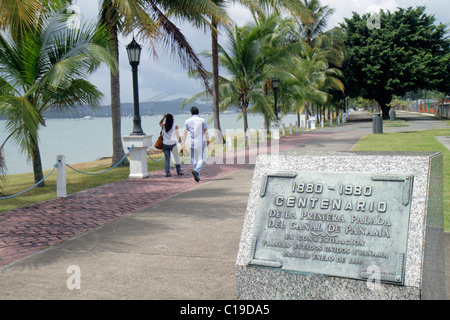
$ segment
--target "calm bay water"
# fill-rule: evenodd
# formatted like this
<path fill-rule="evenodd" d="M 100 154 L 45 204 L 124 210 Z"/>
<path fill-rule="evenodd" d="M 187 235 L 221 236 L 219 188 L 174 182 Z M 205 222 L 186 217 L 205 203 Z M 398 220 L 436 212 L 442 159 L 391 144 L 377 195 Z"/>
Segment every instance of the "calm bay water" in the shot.
<path fill-rule="evenodd" d="M 112 131 L 111 118 L 95 118 L 91 120 L 79 119 L 47 119 L 46 126 L 41 128 L 39 132 L 41 158 L 44 170 L 52 169 L 56 161 L 57 155 L 65 155 L 66 163 L 70 164 L 93 161 L 105 157 L 112 156 Z M 22 154 L 17 146 L 10 139 L 5 146 L 4 152 L 8 175 L 32 172 L 31 162 L 27 161 L 26 155 Z M 159 122 L 163 116 L 142 116 L 142 128 L 145 133 L 153 135 L 153 143 L 160 132 Z M 223 133 L 227 129 L 243 129 L 243 119 L 237 120 L 237 114 L 221 114 L 220 120 Z M 262 129 L 264 121 L 261 115 L 249 115 L 249 128 L 256 130 Z M 122 136 L 128 135 L 132 132 L 133 122 L 132 118 L 122 118 Z M 175 124 L 182 128 L 186 119 L 191 116 L 187 115 L 175 115 Z M 0 119 L 0 144 L 4 141 L 7 135 L 5 131 L 5 121 Z M 296 115 L 287 115 L 281 120 L 287 125 L 296 121 Z M 213 123 L 207 123 L 210 129 L 214 128 Z M 209 115 L 201 114 L 203 118 L 208 119 Z"/>

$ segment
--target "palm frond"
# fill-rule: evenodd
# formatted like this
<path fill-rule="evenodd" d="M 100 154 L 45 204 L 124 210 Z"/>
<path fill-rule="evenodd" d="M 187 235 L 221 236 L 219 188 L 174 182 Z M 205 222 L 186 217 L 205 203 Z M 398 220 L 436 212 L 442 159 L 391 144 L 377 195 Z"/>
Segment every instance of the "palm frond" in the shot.
<path fill-rule="evenodd" d="M 6 0 L 0 1 L 0 12 L 2 13 L 0 19 L 0 30 L 9 30 L 12 36 L 15 38 L 21 37 L 26 30 L 30 30 L 34 28 L 35 23 L 38 18 L 39 14 L 42 12 L 43 8 L 39 0 Z"/>
<path fill-rule="evenodd" d="M 179 28 L 174 25 L 152 1 L 148 1 L 153 12 L 154 20 L 158 22 L 164 32 L 163 33 L 163 42 L 166 46 L 171 48 L 172 55 L 177 56 L 179 61 L 184 68 L 190 69 L 197 69 L 207 91 L 212 92 L 208 75 L 200 59 L 185 37 L 181 32 Z"/>
<path fill-rule="evenodd" d="M 314 23 L 315 19 L 310 9 L 307 8 L 301 1 L 297 0 L 257 0 L 257 3 L 261 6 L 266 9 L 271 8 L 276 11 L 286 11 L 295 16 L 299 16 L 304 23 Z"/>
<path fill-rule="evenodd" d="M 209 21 L 213 20 L 222 25 L 230 25 L 232 22 L 230 18 L 227 14 L 224 8 L 225 1 L 197 0 L 192 0 L 188 1 L 182 0 L 153 0 L 154 4 L 166 11 L 166 16 L 171 18 L 173 17 L 185 21 L 189 21 L 194 26 L 198 28 L 203 27 L 207 32 L 207 29 L 214 28 Z"/>
<path fill-rule="evenodd" d="M 6 115 L 7 119 L 5 125 L 5 129 L 9 136 L 5 141 L 10 138 L 18 145 L 23 153 L 27 153 L 31 157 L 30 152 L 30 145 L 38 140 L 38 131 L 40 124 L 42 124 L 43 120 L 41 116 L 37 111 L 34 105 L 28 101 L 28 99 L 21 97 L 8 96 L 0 96 L 0 100 L 2 103 L 0 106 L 1 114 Z"/>
<path fill-rule="evenodd" d="M 210 97 L 209 93 L 206 91 L 202 91 L 185 100 L 182 104 L 181 106 L 181 110 L 183 110 L 186 106 L 199 101 L 202 100 L 206 99 Z"/>

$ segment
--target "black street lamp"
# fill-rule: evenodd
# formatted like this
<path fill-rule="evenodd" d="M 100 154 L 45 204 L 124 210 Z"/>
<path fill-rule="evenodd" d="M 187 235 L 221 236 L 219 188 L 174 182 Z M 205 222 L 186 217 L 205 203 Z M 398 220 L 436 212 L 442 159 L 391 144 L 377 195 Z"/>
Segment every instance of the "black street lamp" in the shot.
<path fill-rule="evenodd" d="M 273 78 L 272 81 L 272 87 L 274 91 L 274 109 L 277 122 L 278 122 L 279 119 L 278 116 L 277 97 L 277 91 L 279 87 L 279 80 L 277 78 Z"/>
<path fill-rule="evenodd" d="M 134 107 L 133 130 L 130 135 L 145 135 L 142 129 L 141 124 L 141 119 L 139 109 L 139 105 L 138 82 L 138 66 L 140 61 L 141 47 L 135 40 L 133 36 L 133 40 L 126 46 L 129 62 L 132 68 L 133 84 Z"/>

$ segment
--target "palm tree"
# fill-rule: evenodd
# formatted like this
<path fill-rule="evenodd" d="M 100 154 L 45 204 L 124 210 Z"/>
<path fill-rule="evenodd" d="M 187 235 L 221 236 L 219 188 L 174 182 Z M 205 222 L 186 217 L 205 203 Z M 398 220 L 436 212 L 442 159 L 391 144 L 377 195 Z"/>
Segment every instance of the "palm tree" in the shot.
<path fill-rule="evenodd" d="M 317 53 L 320 52 L 320 57 L 325 59 L 328 64 L 338 67 L 340 67 L 345 59 L 346 55 L 346 50 L 343 44 L 340 40 L 343 36 L 343 31 L 339 28 L 334 28 L 324 32 L 329 16 L 334 13 L 334 9 L 321 5 L 319 0 L 302 0 L 303 5 L 311 11 L 314 18 L 314 22 L 308 22 L 293 18 L 294 23 L 291 26 L 290 38 L 292 42 L 305 42 L 313 51 L 309 49 L 309 53 L 313 52 Z M 309 103 L 311 109 L 315 99 L 310 99 Z M 311 111 L 307 108 L 308 113 Z"/>
<path fill-rule="evenodd" d="M 267 104 L 267 97 L 265 97 L 260 85 L 264 76 L 265 55 L 261 53 L 263 49 L 265 41 L 257 31 L 247 27 L 230 26 L 225 27 L 230 49 L 227 51 L 222 46 L 218 45 L 218 57 L 219 63 L 225 70 L 229 77 L 220 76 L 219 91 L 221 98 L 220 109 L 223 111 L 233 107 L 239 107 L 242 113 L 244 132 L 246 132 L 248 128 L 247 114 L 250 103 L 262 105 Z M 186 100 L 183 104 L 183 106 L 209 95 L 207 91 L 203 91 Z M 197 72 L 192 72 L 191 76 L 198 77 Z M 211 57 L 211 53 L 202 53 L 207 57 Z"/>
<path fill-rule="evenodd" d="M 279 13 L 275 12 L 270 14 L 261 14 L 255 18 L 254 23 L 247 27 L 254 28 L 260 35 L 259 37 L 264 40 L 263 48 L 260 54 L 265 56 L 266 65 L 264 67 L 264 72 L 262 85 L 265 95 L 269 95 L 269 88 L 273 91 L 272 84 L 272 79 L 279 76 L 277 66 L 288 58 L 301 52 L 305 44 L 302 42 L 292 42 L 290 38 L 290 33 L 292 22 L 292 18 L 282 18 Z M 269 110 L 261 106 L 255 105 L 253 109 L 258 110 L 259 113 L 263 114 L 265 121 L 265 127 L 268 132 L 270 121 L 274 119 L 278 121 L 275 116 L 274 107 Z M 281 109 L 289 105 L 283 102 L 289 97 L 283 95 L 283 90 L 279 90 L 278 102 L 281 102 Z M 286 86 L 282 82 L 280 89 Z M 289 110 L 285 110 L 287 113 Z"/>
<path fill-rule="evenodd" d="M 205 87 L 210 91 L 209 79 L 205 70 L 199 58 L 185 37 L 173 22 L 162 12 L 160 8 L 166 8 L 177 7 L 191 13 L 204 12 L 211 9 L 211 0 L 192 0 L 188 1 L 174 0 L 102 0 L 100 5 L 99 24 L 103 26 L 108 30 L 109 36 L 113 44 L 112 50 L 116 57 L 117 64 L 119 60 L 118 39 L 120 33 L 126 36 L 133 33 L 139 38 L 150 46 L 155 54 L 156 42 L 161 41 L 172 48 L 172 52 L 178 55 L 179 61 L 183 67 L 190 69 L 197 69 L 203 80 Z M 111 81 L 111 106 L 113 137 L 113 164 L 117 163 L 124 155 L 121 133 L 120 104 L 120 91 L 119 74 L 112 72 L 110 77 Z"/>
<path fill-rule="evenodd" d="M 328 92 L 332 90 L 344 91 L 344 86 L 339 78 L 342 77 L 342 73 L 339 69 L 330 67 L 328 60 L 328 52 L 322 49 L 313 47 L 306 45 L 301 55 L 293 55 L 281 63 L 278 67 L 278 74 L 284 79 L 286 94 L 290 99 L 292 110 L 296 112 L 298 117 L 305 108 L 307 103 L 313 103 L 319 105 L 323 105 L 327 103 L 331 96 Z M 306 109 L 307 113 L 312 112 L 307 107 Z"/>
<path fill-rule="evenodd" d="M 0 1 L 0 12 L 2 12 L 0 19 L 0 30 L 5 32 L 9 31 L 12 37 L 17 37 L 23 33 L 22 28 L 31 28 L 38 12 L 42 9 L 41 3 L 37 0 L 11 0 L 9 1 Z M 6 167 L 3 154 L 3 148 L 0 146 L 0 181 L 6 177 Z"/>
<path fill-rule="evenodd" d="M 107 30 L 111 43 L 111 51 L 115 58 L 118 65 L 119 61 L 119 31 L 123 28 L 126 21 L 130 24 L 137 19 L 135 16 L 146 16 L 142 7 L 140 7 L 136 1 L 125 1 L 103 0 L 100 5 L 99 21 L 99 25 Z M 110 70 L 111 113 L 112 125 L 112 144 L 113 148 L 112 161 L 112 166 L 122 159 L 121 165 L 125 165 L 129 162 L 124 156 L 125 154 L 123 149 L 121 129 L 120 93 L 120 76 L 118 70 Z M 144 25 L 149 28 L 148 33 L 153 34 L 156 30 L 155 22 L 148 18 L 150 26 Z M 123 18 L 123 15 L 128 15 L 125 23 Z"/>
<path fill-rule="evenodd" d="M 95 70 L 102 61 L 108 64 L 113 70 L 117 67 L 107 49 L 108 45 L 105 29 L 96 30 L 94 26 L 83 25 L 79 30 L 67 28 L 66 24 L 68 15 L 61 12 L 63 3 L 54 2 L 51 6 L 39 12 L 33 28 L 23 28 L 20 37 L 14 37 L 7 33 L 0 34 L 0 114 L 7 116 L 6 127 L 8 135 L 3 144 L 10 139 L 17 143 L 33 162 L 33 167 L 35 182 L 39 182 L 43 177 L 38 139 L 38 129 L 46 123 L 42 115 L 50 108 L 74 108 L 85 104 L 93 106 L 98 105 L 102 95 L 95 86 L 87 81 L 88 74 Z"/>
<path fill-rule="evenodd" d="M 304 41 L 310 46 L 327 50 L 328 58 L 329 62 L 337 66 L 341 66 L 346 56 L 346 50 L 343 44 L 343 40 L 344 34 L 342 29 L 338 27 L 333 28 L 325 31 L 328 18 L 333 14 L 335 10 L 326 6 L 321 6 L 320 1 L 316 0 L 303 0 L 303 5 L 311 11 L 314 18 L 313 22 L 309 22 L 294 18 L 294 22 L 291 26 L 291 41 L 295 42 Z"/>
<path fill-rule="evenodd" d="M 310 22 L 306 21 L 298 21 L 299 30 L 299 34 L 302 40 L 304 40 L 307 44 L 311 45 L 314 40 L 319 34 L 323 33 L 325 28 L 327 25 L 327 19 L 333 14 L 335 10 L 326 6 L 322 6 L 319 0 L 301 0 L 303 5 L 311 11 L 314 18 L 314 20 Z"/>
<path fill-rule="evenodd" d="M 229 79 L 223 78 L 220 88 L 220 93 L 223 98 L 221 105 L 221 109 L 225 109 L 232 106 L 238 106 L 242 112 L 244 133 L 248 128 L 247 112 L 250 104 L 260 106 L 267 106 L 267 99 L 261 85 L 266 78 L 265 70 L 268 56 L 264 53 L 264 47 L 267 42 L 266 37 L 270 37 L 271 33 L 264 35 L 256 28 L 237 27 L 236 26 L 227 28 L 227 35 L 230 49 L 227 51 L 221 46 L 219 46 L 219 63 L 226 71 L 230 75 Z"/>
<path fill-rule="evenodd" d="M 6 179 L 6 166 L 3 153 L 3 149 L 1 147 L 0 152 L 0 182 L 4 182 Z M 0 183 L 0 195 L 2 195 L 2 186 Z"/>

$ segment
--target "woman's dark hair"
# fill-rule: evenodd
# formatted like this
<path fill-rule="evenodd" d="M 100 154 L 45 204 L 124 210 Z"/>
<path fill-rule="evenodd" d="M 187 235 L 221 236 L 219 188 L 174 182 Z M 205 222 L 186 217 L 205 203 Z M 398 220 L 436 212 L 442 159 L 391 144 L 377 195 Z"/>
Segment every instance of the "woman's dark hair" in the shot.
<path fill-rule="evenodd" d="M 166 132 L 168 132 L 172 129 L 174 122 L 174 118 L 172 114 L 167 114 L 165 123 L 164 127 Z"/>

